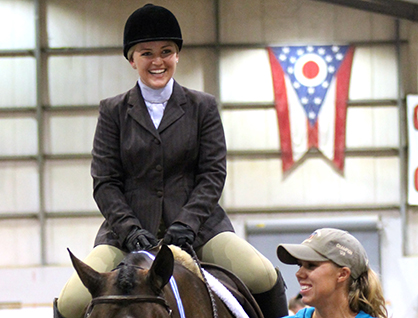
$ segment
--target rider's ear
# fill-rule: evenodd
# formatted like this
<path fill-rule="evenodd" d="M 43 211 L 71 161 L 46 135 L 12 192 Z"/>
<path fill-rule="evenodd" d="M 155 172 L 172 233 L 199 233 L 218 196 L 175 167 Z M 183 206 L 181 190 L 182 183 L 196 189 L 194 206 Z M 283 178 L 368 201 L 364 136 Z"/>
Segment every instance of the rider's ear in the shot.
<path fill-rule="evenodd" d="M 160 290 L 168 283 L 173 273 L 174 265 L 174 258 L 172 253 L 170 249 L 166 245 L 162 245 L 160 250 L 155 259 L 149 271 L 148 276 L 150 283 L 155 289 Z"/>

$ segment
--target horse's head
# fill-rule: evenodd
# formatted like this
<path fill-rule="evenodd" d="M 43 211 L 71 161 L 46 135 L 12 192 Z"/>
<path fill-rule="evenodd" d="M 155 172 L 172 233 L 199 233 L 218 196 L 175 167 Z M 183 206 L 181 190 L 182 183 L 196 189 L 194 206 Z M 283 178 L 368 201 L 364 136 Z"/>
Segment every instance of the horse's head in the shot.
<path fill-rule="evenodd" d="M 113 272 L 99 273 L 77 258 L 69 251 L 73 265 L 82 282 L 89 291 L 93 299 L 87 312 L 89 318 L 102 317 L 139 317 L 139 313 L 145 317 L 168 317 L 170 309 L 162 296 L 162 292 L 163 288 L 168 282 L 173 273 L 174 261 L 173 255 L 171 251 L 167 246 L 163 245 L 151 265 L 145 257 L 139 253 L 131 253 Z"/>

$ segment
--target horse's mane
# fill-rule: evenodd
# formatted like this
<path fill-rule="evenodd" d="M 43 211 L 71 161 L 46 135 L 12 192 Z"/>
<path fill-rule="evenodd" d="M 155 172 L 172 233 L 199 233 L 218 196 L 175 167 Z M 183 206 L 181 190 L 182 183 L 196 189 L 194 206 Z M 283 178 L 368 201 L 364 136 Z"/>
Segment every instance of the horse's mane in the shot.
<path fill-rule="evenodd" d="M 119 271 L 116 282 L 117 286 L 120 290 L 126 294 L 130 294 L 135 286 L 135 274 L 137 269 L 136 265 L 143 265 L 143 263 L 146 259 L 142 254 L 138 253 L 129 253 L 126 257 L 118 266 Z M 184 267 L 186 268 L 203 280 L 203 278 L 200 270 L 194 259 L 192 258 L 190 254 L 181 249 L 181 248 L 174 245 L 168 245 L 173 254 L 175 260 Z"/>
<path fill-rule="evenodd" d="M 132 266 L 121 265 L 117 278 L 117 285 L 120 290 L 125 294 L 130 294 L 133 289 L 134 289 L 135 285 L 135 279 L 134 279 L 136 268 Z"/>

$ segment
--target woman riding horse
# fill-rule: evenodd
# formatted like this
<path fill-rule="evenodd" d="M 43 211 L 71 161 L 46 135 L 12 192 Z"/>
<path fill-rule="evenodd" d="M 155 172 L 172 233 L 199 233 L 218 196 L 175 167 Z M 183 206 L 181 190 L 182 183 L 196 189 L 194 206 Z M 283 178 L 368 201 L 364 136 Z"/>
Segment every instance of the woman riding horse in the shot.
<path fill-rule="evenodd" d="M 105 219 L 97 235 L 94 249 L 83 261 L 97 271 L 102 272 L 113 270 L 128 252 L 151 249 L 161 237 L 166 244 L 181 246 L 187 243 L 193 245 L 201 261 L 217 264 L 235 273 L 246 285 L 253 294 L 266 318 L 278 318 L 288 314 L 283 278 L 270 261 L 247 242 L 236 235 L 227 214 L 218 203 L 223 189 L 226 176 L 226 146 L 224 132 L 216 101 L 213 96 L 183 87 L 173 79 L 183 42 L 180 27 L 175 16 L 164 7 L 147 4 L 132 13 L 125 24 L 123 52 L 125 57 L 138 73 L 139 78 L 135 86 L 127 92 L 101 101 L 99 109 L 99 116 L 93 143 L 91 172 L 94 183 L 94 198 Z M 91 296 L 75 273 L 66 284 L 57 300 L 56 317 L 80 318 Z"/>

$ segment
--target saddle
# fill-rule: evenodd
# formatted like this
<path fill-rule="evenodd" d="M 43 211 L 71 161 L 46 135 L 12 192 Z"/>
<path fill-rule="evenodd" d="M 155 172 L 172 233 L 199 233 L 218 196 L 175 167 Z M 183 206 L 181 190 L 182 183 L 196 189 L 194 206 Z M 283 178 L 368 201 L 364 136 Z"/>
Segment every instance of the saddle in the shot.
<path fill-rule="evenodd" d="M 264 317 L 257 303 L 251 293 L 246 286 L 235 274 L 224 268 L 218 265 L 213 264 L 209 263 L 201 262 L 201 267 L 204 269 L 217 279 L 226 287 L 242 306 L 244 310 L 250 318 L 264 318 Z"/>

